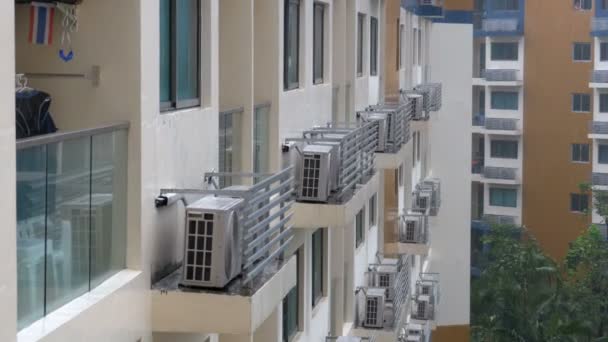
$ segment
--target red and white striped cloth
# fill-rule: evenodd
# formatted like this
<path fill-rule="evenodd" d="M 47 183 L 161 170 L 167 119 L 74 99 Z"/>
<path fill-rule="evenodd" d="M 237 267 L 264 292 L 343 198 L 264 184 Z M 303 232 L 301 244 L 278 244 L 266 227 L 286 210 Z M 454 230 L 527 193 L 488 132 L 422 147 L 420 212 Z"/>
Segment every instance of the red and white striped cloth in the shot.
<path fill-rule="evenodd" d="M 33 44 L 44 45 L 51 45 L 53 42 L 53 27 L 55 11 L 55 5 L 53 4 L 36 2 L 32 2 L 30 10 L 30 27 L 28 41 Z"/>

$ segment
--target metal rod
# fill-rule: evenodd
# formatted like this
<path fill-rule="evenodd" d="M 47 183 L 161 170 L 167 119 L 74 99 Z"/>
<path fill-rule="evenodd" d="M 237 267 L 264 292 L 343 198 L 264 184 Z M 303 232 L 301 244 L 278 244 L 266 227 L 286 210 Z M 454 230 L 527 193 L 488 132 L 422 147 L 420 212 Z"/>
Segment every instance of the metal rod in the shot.
<path fill-rule="evenodd" d="M 288 239 L 281 245 L 266 259 L 257 265 L 251 270 L 247 272 L 242 283 L 246 284 L 252 281 L 254 277 L 258 274 L 277 256 L 285 250 L 295 237 L 292 236 Z M 290 227 L 288 231 L 292 228 Z"/>
<path fill-rule="evenodd" d="M 126 121 L 122 121 L 103 125 L 97 127 L 79 130 L 60 132 L 23 139 L 16 140 L 16 148 L 17 150 L 54 143 L 102 134 L 116 131 L 129 129 L 130 123 Z"/>

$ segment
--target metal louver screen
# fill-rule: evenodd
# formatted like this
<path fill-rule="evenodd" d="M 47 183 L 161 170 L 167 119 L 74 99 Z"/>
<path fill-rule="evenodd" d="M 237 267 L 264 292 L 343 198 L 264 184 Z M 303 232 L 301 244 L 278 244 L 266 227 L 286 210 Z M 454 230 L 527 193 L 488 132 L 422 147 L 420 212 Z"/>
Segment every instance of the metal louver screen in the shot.
<path fill-rule="evenodd" d="M 378 312 L 378 306 L 379 298 L 377 297 L 368 297 L 366 300 L 366 324 L 369 325 L 375 325 L 377 324 Z"/>
<path fill-rule="evenodd" d="M 202 217 L 198 215 L 191 215 L 188 219 L 187 260 L 185 260 L 186 266 L 186 279 L 197 281 L 211 281 L 212 251 L 213 245 L 214 215 L 210 213 L 205 213 Z"/>
<path fill-rule="evenodd" d="M 320 169 L 321 159 L 320 155 L 313 154 L 315 155 L 308 155 L 304 156 L 303 183 L 301 188 L 303 197 L 312 198 L 317 198 L 319 191 L 319 183 Z"/>

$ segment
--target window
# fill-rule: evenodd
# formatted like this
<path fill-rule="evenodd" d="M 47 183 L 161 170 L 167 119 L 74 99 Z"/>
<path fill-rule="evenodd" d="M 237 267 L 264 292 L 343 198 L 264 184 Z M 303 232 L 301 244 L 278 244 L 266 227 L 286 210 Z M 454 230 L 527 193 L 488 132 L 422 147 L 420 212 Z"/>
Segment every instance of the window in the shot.
<path fill-rule="evenodd" d="M 289 90 L 294 89 L 299 87 L 299 46 L 300 34 L 299 30 L 300 22 L 300 0 L 285 0 L 284 29 L 284 89 Z"/>
<path fill-rule="evenodd" d="M 375 76 L 377 75 L 378 61 L 378 19 L 372 16 L 370 19 L 370 75 Z"/>
<path fill-rule="evenodd" d="M 403 64 L 402 60 L 403 52 L 403 33 L 404 25 L 401 24 L 399 18 L 397 20 L 397 48 L 398 46 L 396 57 L 396 62 L 397 70 L 401 69 Z"/>
<path fill-rule="evenodd" d="M 499 188 L 490 188 L 490 205 L 493 206 L 507 207 L 516 208 L 517 206 L 517 189 Z"/>
<path fill-rule="evenodd" d="M 572 111 L 575 112 L 590 112 L 591 100 L 591 98 L 589 94 L 584 94 L 574 93 L 576 94 L 572 94 Z"/>
<path fill-rule="evenodd" d="M 377 223 L 377 198 L 377 194 L 375 194 L 370 198 L 369 203 L 369 226 L 370 228 L 376 225 Z"/>
<path fill-rule="evenodd" d="M 160 109 L 164 111 L 199 106 L 201 102 L 200 89 L 200 30 L 201 26 L 200 19 L 200 0 L 188 0 L 182 1 L 160 0 Z"/>
<path fill-rule="evenodd" d="M 283 300 L 283 337 L 282 342 L 289 342 L 296 334 L 298 330 L 298 285 L 296 284 L 288 293 Z"/>
<path fill-rule="evenodd" d="M 257 105 L 256 104 L 254 114 L 254 155 L 253 153 L 254 161 L 254 173 L 264 173 L 268 172 L 269 166 L 269 148 L 270 144 L 269 139 L 269 134 L 270 130 L 269 123 L 269 119 L 271 106 L 269 102 L 265 104 Z M 256 181 L 260 181 L 262 179 L 256 179 Z"/>
<path fill-rule="evenodd" d="M 518 61 L 518 51 L 519 47 L 517 42 L 495 42 L 491 44 L 491 60 L 500 61 Z"/>
<path fill-rule="evenodd" d="M 601 10 L 607 10 L 608 8 L 608 0 L 600 0 L 599 5 Z"/>
<path fill-rule="evenodd" d="M 219 172 L 232 172 L 240 169 L 240 155 L 238 154 L 241 145 L 240 141 L 241 119 L 243 113 L 241 109 L 237 110 L 221 112 L 219 116 Z M 232 180 L 228 177 L 222 177 L 220 180 L 220 187 L 228 186 L 232 185 Z"/>
<path fill-rule="evenodd" d="M 603 113 L 607 113 L 608 111 L 608 93 L 600 93 L 599 96 L 599 112 Z"/>
<path fill-rule="evenodd" d="M 608 164 L 608 145 L 604 144 L 599 144 L 598 147 L 598 163 L 601 164 Z"/>
<path fill-rule="evenodd" d="M 491 140 L 491 157 L 497 158 L 518 159 L 518 142 L 509 140 Z"/>
<path fill-rule="evenodd" d="M 571 152 L 572 154 L 572 161 L 575 162 L 582 162 L 586 163 L 589 162 L 589 145 L 587 144 L 572 144 Z"/>
<path fill-rule="evenodd" d="M 494 0 L 493 3 L 493 10 L 519 10 L 519 0 Z"/>
<path fill-rule="evenodd" d="M 592 8 L 592 0 L 574 0 L 574 8 L 578 10 L 591 10 Z"/>
<path fill-rule="evenodd" d="M 324 251 L 323 230 L 319 229 L 313 233 L 312 238 L 312 307 L 314 308 L 319 301 L 323 296 L 323 287 L 324 269 L 323 265 L 324 261 Z"/>
<path fill-rule="evenodd" d="M 499 110 L 518 110 L 519 106 L 518 105 L 519 96 L 518 92 L 498 91 L 492 91 L 491 96 L 491 108 Z"/>
<path fill-rule="evenodd" d="M 357 76 L 363 76 L 363 60 L 364 56 L 363 52 L 364 38 L 364 29 L 365 15 L 360 13 L 358 15 L 357 42 Z"/>
<path fill-rule="evenodd" d="M 582 43 L 578 42 L 580 43 L 573 43 L 573 60 L 576 61 L 590 61 L 591 59 L 591 44 L 589 43 Z"/>
<path fill-rule="evenodd" d="M 583 213 L 587 211 L 588 209 L 588 195 L 586 194 L 581 194 L 574 193 L 570 194 L 570 209 L 572 212 Z"/>
<path fill-rule="evenodd" d="M 417 141 L 416 146 L 416 160 L 419 161 L 420 161 L 421 157 L 421 131 L 417 132 L 417 136 L 416 137 Z"/>
<path fill-rule="evenodd" d="M 608 61 L 608 42 L 600 42 L 600 61 Z"/>
<path fill-rule="evenodd" d="M 355 235 L 355 244 L 356 248 L 357 248 L 361 245 L 364 240 L 364 210 L 362 209 L 357 213 L 356 217 L 355 228 L 356 228 Z"/>
<path fill-rule="evenodd" d="M 314 3 L 314 19 L 313 40 L 314 38 L 313 47 L 313 80 L 314 84 L 318 84 L 323 83 L 324 71 L 324 27 L 325 9 L 325 5 L 318 3 Z"/>
<path fill-rule="evenodd" d="M 403 186 L 404 178 L 404 168 L 403 164 L 400 164 L 398 170 L 398 180 L 397 184 L 400 186 Z"/>

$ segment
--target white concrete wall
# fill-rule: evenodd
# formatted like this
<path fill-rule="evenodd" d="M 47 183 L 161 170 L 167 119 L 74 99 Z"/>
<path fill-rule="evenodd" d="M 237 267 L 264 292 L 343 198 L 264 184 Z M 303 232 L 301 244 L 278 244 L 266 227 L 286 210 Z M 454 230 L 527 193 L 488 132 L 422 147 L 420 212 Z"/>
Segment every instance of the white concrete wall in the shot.
<path fill-rule="evenodd" d="M 594 37 L 593 40 L 593 44 L 594 46 L 593 51 L 594 69 L 597 70 L 608 70 L 608 61 L 601 61 L 600 58 L 600 44 L 607 41 L 606 37 Z"/>
<path fill-rule="evenodd" d="M 472 63 L 472 25 L 448 24 L 436 24 L 432 27 L 431 58 L 434 79 L 443 83 L 443 107 L 439 112 L 431 114 L 429 138 L 430 143 L 429 174 L 441 180 L 441 207 L 431 226 L 431 255 L 430 272 L 440 272 L 441 286 L 438 325 L 469 325 L 470 229 L 471 177 L 470 168 L 471 144 L 471 133 Z"/>
<path fill-rule="evenodd" d="M 15 121 L 15 99 L 14 91 L 15 57 L 14 50 L 15 38 L 14 1 L 4 1 L 0 7 L 0 41 L 4 42 L 4 47 L 0 52 L 0 113 L 0 158 L 3 162 L 3 166 L 0 170 L 0 184 L 5 194 L 5 201 L 0 207 L 0 215 L 3 219 L 3 228 L 0 232 L 0 248 L 3 252 L 4 259 L 0 266 L 0 323 L 0 341 L 12 342 L 16 340 L 17 323 L 17 286 L 16 245 L 16 186 Z"/>

